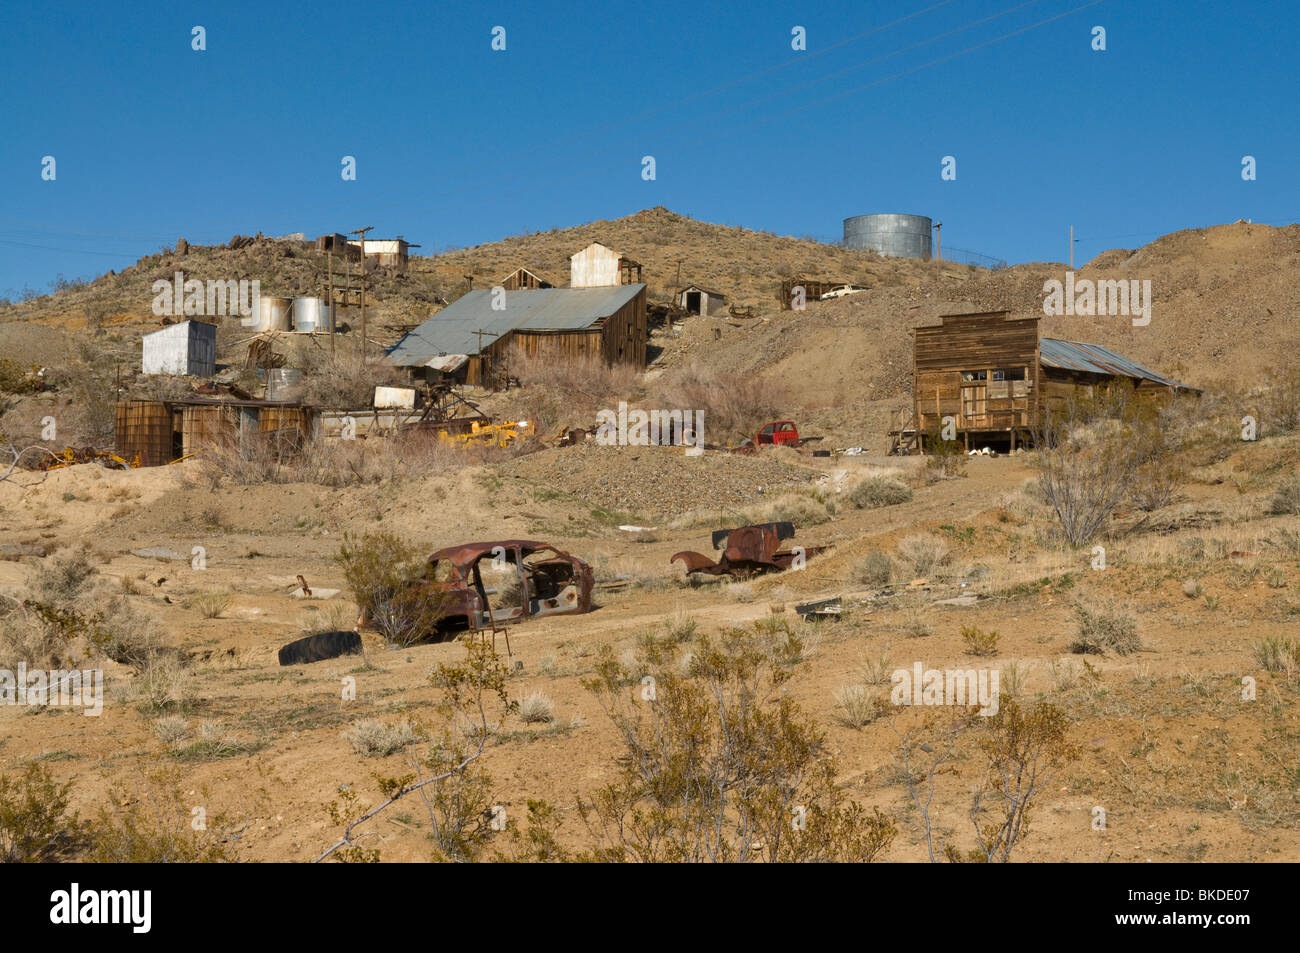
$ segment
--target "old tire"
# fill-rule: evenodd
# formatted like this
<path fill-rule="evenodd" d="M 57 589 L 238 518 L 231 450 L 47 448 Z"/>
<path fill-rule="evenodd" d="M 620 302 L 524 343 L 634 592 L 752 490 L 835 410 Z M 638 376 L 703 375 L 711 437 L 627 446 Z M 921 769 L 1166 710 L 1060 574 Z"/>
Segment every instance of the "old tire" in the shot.
<path fill-rule="evenodd" d="M 334 631 L 317 634 L 300 639 L 283 646 L 279 651 L 278 656 L 280 666 L 309 663 L 331 659 L 347 654 L 359 654 L 363 648 L 360 635 L 353 631 Z"/>

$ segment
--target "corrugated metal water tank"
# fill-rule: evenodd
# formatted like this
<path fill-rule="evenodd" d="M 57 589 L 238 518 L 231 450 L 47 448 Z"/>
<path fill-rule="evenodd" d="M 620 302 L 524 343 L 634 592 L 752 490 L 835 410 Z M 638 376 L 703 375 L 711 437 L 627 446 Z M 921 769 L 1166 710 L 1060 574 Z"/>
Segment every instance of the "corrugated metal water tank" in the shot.
<path fill-rule="evenodd" d="M 300 333 L 328 333 L 330 329 L 330 321 L 329 308 L 322 297 L 298 297 L 293 300 L 293 329 Z"/>
<path fill-rule="evenodd" d="M 925 216 L 887 213 L 862 215 L 846 218 L 843 223 L 844 242 L 847 247 L 857 249 L 873 249 L 883 256 L 912 258 L 930 260 L 932 252 L 932 219 Z"/>

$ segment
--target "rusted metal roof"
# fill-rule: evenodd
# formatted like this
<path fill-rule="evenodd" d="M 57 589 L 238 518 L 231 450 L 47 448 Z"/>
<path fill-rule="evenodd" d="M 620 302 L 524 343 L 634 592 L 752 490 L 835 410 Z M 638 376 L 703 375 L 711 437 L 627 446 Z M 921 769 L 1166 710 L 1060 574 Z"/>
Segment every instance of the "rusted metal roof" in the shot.
<path fill-rule="evenodd" d="M 1120 376 L 1138 380 L 1147 380 L 1179 390 L 1197 390 L 1162 375 L 1100 345 L 1047 338 L 1041 338 L 1039 344 L 1040 355 L 1043 365 L 1059 369 L 1112 376 Z"/>

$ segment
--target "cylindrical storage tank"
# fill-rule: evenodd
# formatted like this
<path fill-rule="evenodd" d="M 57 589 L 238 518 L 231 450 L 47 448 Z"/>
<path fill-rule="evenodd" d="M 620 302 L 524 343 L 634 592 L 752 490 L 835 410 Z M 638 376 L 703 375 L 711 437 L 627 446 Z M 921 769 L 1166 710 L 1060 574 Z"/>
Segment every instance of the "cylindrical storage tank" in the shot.
<path fill-rule="evenodd" d="M 249 326 L 258 331 L 289 331 L 291 327 L 291 321 L 292 299 L 284 297 L 260 296 L 258 300 L 258 310 Z"/>
<path fill-rule="evenodd" d="M 300 333 L 328 333 L 330 328 L 329 308 L 321 297 L 298 297 L 293 300 L 293 322 L 294 330 Z"/>
<path fill-rule="evenodd" d="M 165 403 L 158 401 L 123 401 L 116 404 L 114 439 L 115 452 L 130 464 L 138 452 L 141 465 L 146 467 L 165 465 L 173 459 L 173 413 Z"/>
<path fill-rule="evenodd" d="M 932 219 L 925 216 L 905 214 L 870 214 L 846 218 L 843 223 L 844 242 L 847 247 L 855 249 L 873 249 L 883 256 L 912 258 L 930 260 L 932 252 Z"/>
<path fill-rule="evenodd" d="M 272 401 L 296 401 L 302 393 L 303 373 L 302 369 L 282 368 L 274 368 L 266 371 L 266 399 Z"/>

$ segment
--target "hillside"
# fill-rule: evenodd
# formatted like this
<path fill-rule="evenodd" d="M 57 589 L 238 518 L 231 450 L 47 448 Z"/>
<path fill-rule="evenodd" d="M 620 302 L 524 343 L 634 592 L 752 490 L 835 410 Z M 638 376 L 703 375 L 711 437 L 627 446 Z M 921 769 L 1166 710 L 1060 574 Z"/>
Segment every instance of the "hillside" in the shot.
<path fill-rule="evenodd" d="M 754 373 L 783 390 L 793 413 L 838 443 L 878 446 L 891 413 L 907 404 L 910 384 L 910 329 L 946 313 L 1003 308 L 1022 315 L 1041 311 L 1044 281 L 1065 277 L 1061 263 L 1029 263 L 995 271 L 950 263 L 893 259 L 802 239 L 696 221 L 660 207 L 615 220 L 532 234 L 413 260 L 407 272 L 385 267 L 374 272 L 369 332 L 376 346 L 386 344 L 470 287 L 486 287 L 522 264 L 564 285 L 569 254 L 596 239 L 641 262 L 652 300 L 666 302 L 678 279 L 720 290 L 733 302 L 755 306 L 758 319 L 694 318 L 674 329 L 660 329 L 650 341 L 655 370 L 698 360 L 720 369 Z M 1195 386 L 1230 376 L 1246 383 L 1300 344 L 1300 225 L 1281 228 L 1241 223 L 1171 233 L 1136 250 L 1112 249 L 1076 269 L 1077 279 L 1150 280 L 1154 302 L 1151 324 L 1135 328 L 1125 317 L 1048 317 L 1043 324 L 1044 335 L 1099 343 Z M 82 369 L 64 377 L 110 379 L 138 364 L 140 336 L 158 325 L 150 310 L 153 281 L 172 278 L 178 268 L 199 280 L 258 278 L 265 294 L 305 294 L 320 288 L 327 261 L 310 243 L 288 239 L 238 237 L 224 246 L 190 246 L 184 256 L 171 249 L 141 258 L 137 265 L 49 295 L 0 309 L 0 351 L 21 362 Z M 780 311 L 776 296 L 781 280 L 795 275 L 850 280 L 871 290 L 836 302 L 812 302 L 805 312 Z M 220 327 L 218 360 L 240 365 L 249 334 L 229 317 Z M 319 343 L 286 337 L 277 345 L 295 366 L 315 366 L 325 359 Z M 339 321 L 355 330 L 342 338 L 348 354 L 359 346 L 357 315 L 344 308 Z"/>

